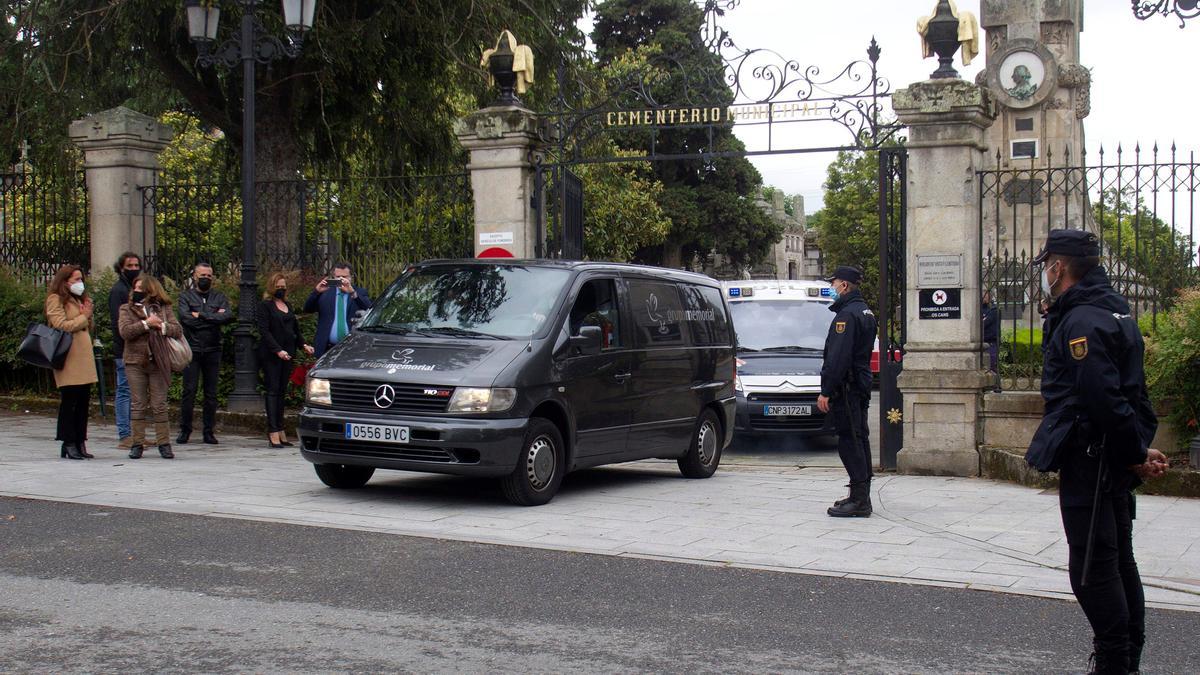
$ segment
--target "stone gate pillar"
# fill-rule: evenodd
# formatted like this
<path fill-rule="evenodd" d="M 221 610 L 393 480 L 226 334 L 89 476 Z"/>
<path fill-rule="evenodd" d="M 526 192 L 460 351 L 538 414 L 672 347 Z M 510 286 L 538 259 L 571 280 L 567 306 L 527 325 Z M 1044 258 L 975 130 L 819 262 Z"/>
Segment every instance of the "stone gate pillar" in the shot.
<path fill-rule="evenodd" d="M 900 473 L 972 476 L 979 475 L 980 401 L 983 389 L 992 383 L 987 373 L 979 368 L 982 343 L 979 277 L 978 171 L 985 166 L 984 132 L 995 120 L 995 107 L 986 88 L 953 77 L 917 83 L 894 94 L 893 105 L 900 121 L 909 128 L 907 183 L 907 349 L 899 382 L 904 395 L 904 446 L 897 459 Z"/>
<path fill-rule="evenodd" d="M 154 185 L 159 167 L 159 154 L 173 137 L 173 131 L 153 118 L 124 107 L 117 107 L 87 117 L 72 123 L 69 128 L 70 139 L 83 150 L 89 206 L 90 251 L 93 270 L 100 270 L 112 264 L 122 252 L 129 250 L 140 253 L 144 257 L 154 249 L 153 210 L 148 205 L 144 214 L 142 194 L 137 187 Z"/>
<path fill-rule="evenodd" d="M 474 222 L 473 249 L 476 256 L 490 249 L 500 249 L 517 258 L 537 258 L 539 234 L 536 215 L 530 198 L 534 193 L 535 170 L 531 161 L 533 151 L 541 147 L 537 138 L 535 113 L 520 106 L 496 106 L 480 110 L 456 122 L 455 131 L 459 141 L 469 154 L 468 168 L 474 197 Z"/>

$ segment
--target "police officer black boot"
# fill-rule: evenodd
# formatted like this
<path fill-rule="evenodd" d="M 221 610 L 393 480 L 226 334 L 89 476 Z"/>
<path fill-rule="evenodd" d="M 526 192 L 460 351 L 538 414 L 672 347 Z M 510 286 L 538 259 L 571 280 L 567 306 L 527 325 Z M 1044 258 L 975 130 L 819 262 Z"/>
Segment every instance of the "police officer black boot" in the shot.
<path fill-rule="evenodd" d="M 1094 641 L 1094 650 L 1089 659 L 1090 670 L 1087 675 L 1126 675 L 1130 672 L 1129 665 L 1129 649 L 1104 649 L 1098 641 Z"/>
<path fill-rule="evenodd" d="M 869 517 L 873 510 L 869 495 L 870 481 L 850 483 L 850 497 L 842 503 L 828 509 L 827 514 L 833 517 Z"/>
<path fill-rule="evenodd" d="M 1128 672 L 1132 675 L 1137 675 L 1140 671 L 1140 661 L 1144 645 L 1144 635 L 1141 638 L 1133 637 L 1130 642 L 1129 653 Z"/>
<path fill-rule="evenodd" d="M 850 501 L 850 497 L 848 494 L 846 497 L 836 500 L 833 505 L 834 507 L 838 507 Z M 847 484 L 845 487 L 849 488 L 851 484 Z"/>

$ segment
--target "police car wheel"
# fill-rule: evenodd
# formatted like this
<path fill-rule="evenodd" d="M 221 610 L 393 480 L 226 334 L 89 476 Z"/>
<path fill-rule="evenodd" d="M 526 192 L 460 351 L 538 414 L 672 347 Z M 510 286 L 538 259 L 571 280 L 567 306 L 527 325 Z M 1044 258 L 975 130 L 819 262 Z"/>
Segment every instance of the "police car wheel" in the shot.
<path fill-rule="evenodd" d="M 683 476 L 690 478 L 709 478 L 715 473 L 719 465 L 723 445 L 721 427 L 716 415 L 712 410 L 706 408 L 698 418 L 691 444 L 686 454 L 678 460 L 678 465 Z"/>
<path fill-rule="evenodd" d="M 314 470 L 322 482 L 329 487 L 337 489 L 355 489 L 363 487 L 373 475 L 375 468 L 362 466 L 333 464 L 314 464 Z"/>
<path fill-rule="evenodd" d="M 548 503 L 559 489 L 565 470 L 565 459 L 564 444 L 557 426 L 544 418 L 532 418 L 527 429 L 518 462 L 512 474 L 502 479 L 501 485 L 504 495 L 511 503 L 524 506 L 532 506 Z"/>

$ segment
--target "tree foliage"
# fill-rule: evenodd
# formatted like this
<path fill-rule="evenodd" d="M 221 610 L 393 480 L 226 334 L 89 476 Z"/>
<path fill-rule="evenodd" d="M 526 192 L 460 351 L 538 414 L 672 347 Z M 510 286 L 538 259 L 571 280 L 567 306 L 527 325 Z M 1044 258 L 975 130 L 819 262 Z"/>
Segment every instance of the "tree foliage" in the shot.
<path fill-rule="evenodd" d="M 662 208 L 672 225 L 663 245 L 641 248 L 639 259 L 675 267 L 697 255 L 706 256 L 715 250 L 737 266 L 751 265 L 763 259 L 782 235 L 782 228 L 754 205 L 753 197 L 762 183 L 761 176 L 747 159 L 717 158 L 710 162 L 694 159 L 654 162 L 653 171 L 664 187 Z M 707 49 L 700 40 L 703 11 L 689 0 L 605 0 L 597 5 L 593 39 L 602 67 L 619 61 L 631 52 L 659 71 L 643 70 L 644 82 L 654 100 L 667 104 L 703 103 L 710 107 L 723 107 L 733 102 L 733 95 L 724 80 L 724 65 L 720 56 Z M 648 152 L 651 142 L 660 154 L 694 154 L 711 148 L 716 152 L 739 152 L 745 149 L 730 127 L 716 129 L 710 141 L 709 128 L 683 126 L 655 131 L 653 141 L 642 134 L 618 135 L 615 141 L 624 148 Z"/>
<path fill-rule="evenodd" d="M 332 163 L 344 166 L 353 161 L 373 167 L 376 173 L 405 173 L 415 169 L 440 168 L 461 158 L 452 136 L 452 120 L 484 103 L 488 94 L 479 60 L 481 48 L 492 45 L 502 29 L 511 29 L 523 43 L 532 45 L 542 64 L 579 58 L 583 37 L 575 27 L 587 0 L 439 0 L 356 0 L 318 3 L 315 25 L 299 58 L 258 67 L 256 78 L 256 158 L 259 178 L 293 178 L 305 164 Z M 240 68 L 201 69 L 195 64 L 197 51 L 188 41 L 183 3 L 178 0 L 5 0 L 7 20 L 0 29 L 0 106 L 7 113 L 0 122 L 0 144 L 11 150 L 30 140 L 40 165 L 49 166 L 69 143 L 62 132 L 72 120 L 122 103 L 154 117 L 168 110 L 183 111 L 226 133 L 229 153 L 239 153 L 241 137 L 242 81 Z M 220 40 L 235 34 L 241 19 L 241 4 L 222 1 Z M 258 13 L 268 34 L 285 35 L 277 3 L 265 1 Z M 553 78 L 540 78 L 527 100 L 535 104 L 551 95 Z"/>
<path fill-rule="evenodd" d="M 1100 229 L 1108 254 L 1107 264 L 1123 290 L 1138 297 L 1152 299 L 1158 308 L 1170 307 L 1181 289 L 1198 281 L 1193 263 L 1193 251 L 1187 239 L 1154 213 L 1141 197 L 1137 197 L 1136 205 L 1130 203 L 1129 195 L 1111 189 L 1105 190 L 1093 207 L 1093 214 Z"/>

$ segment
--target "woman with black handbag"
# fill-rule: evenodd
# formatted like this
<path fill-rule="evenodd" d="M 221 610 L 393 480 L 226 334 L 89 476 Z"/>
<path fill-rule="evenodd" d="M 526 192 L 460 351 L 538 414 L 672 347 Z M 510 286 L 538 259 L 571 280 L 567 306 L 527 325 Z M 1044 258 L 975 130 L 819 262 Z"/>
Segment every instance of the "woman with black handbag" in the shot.
<path fill-rule="evenodd" d="M 61 398 L 58 416 L 56 439 L 61 441 L 60 457 L 80 460 L 93 457 L 86 449 L 87 428 L 91 386 L 98 380 L 93 350 L 93 345 L 89 330 L 92 326 L 93 304 L 87 293 L 81 266 L 68 264 L 61 267 L 52 279 L 44 305 L 44 311 L 48 326 L 71 335 L 71 345 L 62 368 L 53 370 Z"/>
<path fill-rule="evenodd" d="M 167 408 L 167 393 L 172 377 L 171 348 L 167 338 L 181 338 L 182 327 L 170 309 L 171 301 L 160 284 L 153 276 L 143 273 L 134 281 L 128 302 L 119 308 L 119 331 L 124 341 L 124 359 L 131 396 L 131 415 L 132 443 L 129 454 L 130 459 L 141 459 L 146 439 L 147 409 L 153 416 L 155 441 L 162 459 L 173 459 Z"/>

